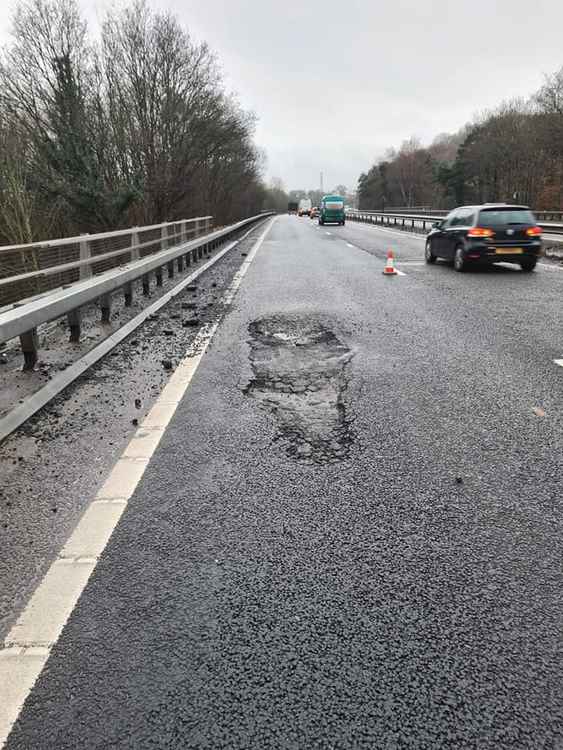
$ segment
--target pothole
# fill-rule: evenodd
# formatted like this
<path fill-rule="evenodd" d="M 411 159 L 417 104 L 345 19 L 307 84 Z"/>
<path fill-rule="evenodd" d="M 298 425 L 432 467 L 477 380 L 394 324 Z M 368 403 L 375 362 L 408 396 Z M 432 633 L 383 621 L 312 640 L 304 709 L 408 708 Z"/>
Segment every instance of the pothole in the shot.
<path fill-rule="evenodd" d="M 254 375 L 245 392 L 276 416 L 278 427 L 278 437 L 285 442 L 288 455 L 309 463 L 334 463 L 347 458 L 352 442 L 352 435 L 343 397 L 347 387 L 347 366 L 353 353 L 333 332 L 320 322 L 304 316 L 273 316 L 254 321 L 249 325 L 250 339 L 250 359 Z"/>

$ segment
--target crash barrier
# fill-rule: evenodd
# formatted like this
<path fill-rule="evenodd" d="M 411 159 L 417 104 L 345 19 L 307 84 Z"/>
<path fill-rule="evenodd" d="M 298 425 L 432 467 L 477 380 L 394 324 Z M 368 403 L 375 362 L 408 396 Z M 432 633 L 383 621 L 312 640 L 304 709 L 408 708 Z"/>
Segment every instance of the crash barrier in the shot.
<path fill-rule="evenodd" d="M 89 235 L 85 234 L 77 236 L 19 245 L 0 246 L 0 307 L 85 279 L 121 265 L 125 262 L 139 259 L 205 234 L 212 230 L 212 216 L 205 216 L 173 222 L 169 222 Z"/>
<path fill-rule="evenodd" d="M 216 231 L 208 233 L 191 240 L 186 240 L 185 225 L 172 235 L 167 228 L 189 223 L 181 222 L 143 229 L 164 231 L 158 241 L 162 243 L 160 250 L 144 257 L 139 257 L 137 253 L 145 243 L 138 243 L 138 230 L 123 230 L 125 234 L 134 239 L 135 245 L 124 252 L 131 253 L 131 260 L 116 267 L 63 286 L 22 301 L 0 311 L 0 343 L 19 337 L 24 359 L 24 369 L 32 369 L 37 362 L 39 345 L 37 330 L 40 325 L 67 316 L 71 341 L 78 342 L 81 334 L 81 308 L 95 301 L 99 301 L 102 322 L 110 322 L 112 294 L 120 290 L 124 293 L 124 306 L 131 306 L 133 295 L 133 282 L 142 280 L 142 293 L 147 298 L 150 294 L 151 274 L 155 276 L 156 285 L 161 286 L 163 282 L 163 270 L 167 269 L 169 279 L 174 276 L 175 268 L 179 271 L 206 255 L 244 229 L 265 218 L 270 213 L 263 213 Z M 87 264 L 96 264 L 98 258 L 82 258 Z M 188 221 L 195 222 L 210 221 L 211 216 Z M 73 261 L 73 267 L 82 268 L 82 266 Z M 176 242 L 173 247 L 169 247 L 170 239 Z"/>
<path fill-rule="evenodd" d="M 357 210 L 349 209 L 346 213 L 347 220 L 355 221 L 412 230 L 421 229 L 423 232 L 430 229 L 434 223 L 442 220 L 449 212 L 444 211 L 431 214 L 413 214 L 370 211 Z M 539 221 L 538 224 L 544 231 L 553 234 L 563 234 L 563 223 L 556 223 Z M 538 213 L 535 218 L 539 218 Z"/>

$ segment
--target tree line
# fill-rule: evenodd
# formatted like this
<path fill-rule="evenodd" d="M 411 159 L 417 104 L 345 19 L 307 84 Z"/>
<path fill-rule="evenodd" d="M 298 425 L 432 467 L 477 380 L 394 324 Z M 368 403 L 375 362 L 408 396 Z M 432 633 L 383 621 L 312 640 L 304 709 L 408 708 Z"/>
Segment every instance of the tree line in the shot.
<path fill-rule="evenodd" d="M 264 158 L 253 143 L 254 116 L 240 107 L 235 98 L 227 93 L 215 55 L 205 43 L 196 43 L 173 14 L 153 11 L 143 0 L 107 12 L 96 39 L 91 36 L 76 0 L 23 0 L 14 11 L 10 40 L 3 50 L 0 63 L 0 242 L 21 243 L 50 237 L 156 223 L 212 213 L 219 225 L 259 212 L 270 198 L 261 178 Z"/>
<path fill-rule="evenodd" d="M 504 102 L 494 110 L 483 113 L 456 133 L 438 135 L 429 147 L 424 147 L 416 137 L 405 141 L 398 150 L 391 149 L 366 172 L 360 175 L 358 183 L 358 207 L 368 210 L 384 210 L 395 207 L 428 207 L 446 210 L 457 205 L 487 202 L 516 202 L 529 205 L 539 210 L 563 209 L 563 68 L 547 77 L 542 87 L 529 98 Z"/>

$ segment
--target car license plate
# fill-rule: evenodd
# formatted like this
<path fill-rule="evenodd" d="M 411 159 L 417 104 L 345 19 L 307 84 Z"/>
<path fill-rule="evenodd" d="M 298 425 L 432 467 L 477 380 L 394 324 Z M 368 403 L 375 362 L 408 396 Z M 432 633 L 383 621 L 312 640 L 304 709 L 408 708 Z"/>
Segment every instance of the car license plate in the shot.
<path fill-rule="evenodd" d="M 516 247 L 514 248 L 496 248 L 495 250 L 496 254 L 505 254 L 509 255 L 518 254 L 523 254 L 523 249 L 521 248 Z"/>

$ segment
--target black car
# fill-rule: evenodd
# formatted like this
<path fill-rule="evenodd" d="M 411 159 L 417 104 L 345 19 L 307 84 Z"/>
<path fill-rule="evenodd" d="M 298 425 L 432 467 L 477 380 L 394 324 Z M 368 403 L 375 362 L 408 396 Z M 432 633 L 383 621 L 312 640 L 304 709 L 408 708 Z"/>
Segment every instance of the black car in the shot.
<path fill-rule="evenodd" d="M 425 251 L 425 258 L 428 263 L 434 263 L 438 257 L 453 261 L 455 270 L 463 271 L 472 263 L 490 264 L 501 262 L 511 262 L 519 264 L 523 271 L 529 272 L 534 269 L 541 251 L 541 231 L 530 209 L 525 206 L 502 204 L 485 204 L 477 206 L 467 206 L 456 208 L 443 220 L 434 224 L 427 237 Z"/>

